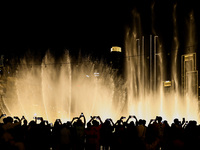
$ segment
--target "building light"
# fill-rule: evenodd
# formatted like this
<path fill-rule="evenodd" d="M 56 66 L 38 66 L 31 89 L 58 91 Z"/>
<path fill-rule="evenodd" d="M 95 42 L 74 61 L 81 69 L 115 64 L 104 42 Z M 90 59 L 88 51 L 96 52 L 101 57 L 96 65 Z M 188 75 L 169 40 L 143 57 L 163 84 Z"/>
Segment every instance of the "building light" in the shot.
<path fill-rule="evenodd" d="M 99 76 L 99 73 L 94 73 L 95 78 L 96 77 Z"/>
<path fill-rule="evenodd" d="M 121 52 L 121 47 L 115 46 L 114 45 L 111 49 L 111 52 Z"/>
<path fill-rule="evenodd" d="M 172 82 L 170 81 L 164 81 L 163 84 L 164 87 L 171 87 L 172 86 Z"/>

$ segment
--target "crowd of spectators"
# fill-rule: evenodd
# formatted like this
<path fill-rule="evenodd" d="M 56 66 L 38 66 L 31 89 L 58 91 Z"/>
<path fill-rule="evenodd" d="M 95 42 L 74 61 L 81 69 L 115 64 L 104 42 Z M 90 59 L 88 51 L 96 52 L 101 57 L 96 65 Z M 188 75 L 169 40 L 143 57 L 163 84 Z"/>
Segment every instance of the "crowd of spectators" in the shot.
<path fill-rule="evenodd" d="M 184 117 L 180 122 L 176 117 L 171 125 L 165 120 L 162 120 L 162 116 L 156 116 L 156 118 L 150 120 L 149 124 L 146 124 L 146 120 L 140 119 L 139 120 L 134 116 L 122 117 L 114 123 L 110 117 L 103 122 L 99 116 L 92 116 L 90 120 L 87 123 L 83 112 L 79 117 L 75 117 L 70 121 L 62 123 L 60 119 L 55 120 L 54 124 L 50 124 L 49 122 L 37 117 L 33 121 L 27 122 L 26 118 L 22 116 L 22 118 L 16 117 L 6 116 L 2 113 L 1 117 L 3 121 L 0 125 L 0 149 L 3 150 L 101 150 L 127 150 L 131 149 L 136 150 L 191 150 L 200 148 L 200 127 L 195 120 L 185 121 Z M 40 123 L 36 122 L 40 119 Z"/>

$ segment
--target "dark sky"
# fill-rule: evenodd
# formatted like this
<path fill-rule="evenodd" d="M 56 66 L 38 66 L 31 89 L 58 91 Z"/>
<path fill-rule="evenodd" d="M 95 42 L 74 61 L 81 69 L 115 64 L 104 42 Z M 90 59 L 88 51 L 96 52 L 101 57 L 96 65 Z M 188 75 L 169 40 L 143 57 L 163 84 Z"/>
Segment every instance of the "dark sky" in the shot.
<path fill-rule="evenodd" d="M 3 51 L 11 51 L 16 53 L 16 50 L 23 52 L 29 49 L 34 50 L 38 50 L 53 49 L 57 51 L 64 49 L 68 49 L 72 51 L 80 51 L 78 50 L 93 52 L 103 51 L 109 48 L 113 45 L 119 45 L 123 44 L 124 32 L 124 27 L 129 18 L 129 12 L 132 8 L 132 6 L 127 5 L 124 3 L 120 4 L 120 3 L 111 4 L 107 3 L 83 3 L 75 2 L 73 3 L 68 3 L 56 4 L 52 3 L 42 4 L 27 4 L 20 6 L 11 5 L 7 5 L 1 15 L 1 22 L 2 26 L 1 28 L 2 34 L 0 35 L 3 39 L 1 46 Z"/>
<path fill-rule="evenodd" d="M 152 17 L 151 14 L 151 4 L 155 1 L 155 9 L 156 21 L 155 26 L 157 31 L 163 38 L 164 44 L 170 47 L 172 36 L 172 16 L 173 4 L 177 2 L 180 29 L 184 31 L 185 26 L 183 25 L 187 16 L 191 10 L 195 11 L 195 17 L 200 18 L 197 2 L 191 0 L 133 0 L 131 1 L 125 1 L 113 2 L 109 1 L 81 2 L 49 3 L 10 3 L 1 5 L 1 10 L 0 19 L 1 24 L 0 31 L 1 42 L 0 47 L 1 53 L 17 55 L 26 52 L 28 49 L 32 51 L 43 52 L 49 49 L 58 52 L 67 49 L 73 52 L 78 52 L 79 50 L 93 54 L 106 55 L 112 45 L 124 46 L 124 36 L 126 27 L 132 25 L 132 10 L 135 8 L 140 13 L 142 22 L 142 27 L 144 35 L 148 35 L 151 34 Z M 199 25 L 198 19 L 197 19 L 197 25 Z M 199 31 L 197 29 L 198 34 L 199 36 Z"/>

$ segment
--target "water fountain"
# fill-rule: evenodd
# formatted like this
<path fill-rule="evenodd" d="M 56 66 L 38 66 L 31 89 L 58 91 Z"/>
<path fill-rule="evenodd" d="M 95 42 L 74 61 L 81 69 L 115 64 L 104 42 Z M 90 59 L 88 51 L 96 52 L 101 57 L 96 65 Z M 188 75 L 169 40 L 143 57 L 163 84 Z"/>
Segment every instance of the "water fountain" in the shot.
<path fill-rule="evenodd" d="M 93 115 L 100 115 L 103 119 L 112 118 L 115 120 L 122 116 L 135 115 L 139 118 L 143 118 L 148 121 L 158 115 L 171 122 L 176 117 L 180 119 L 184 117 L 188 120 L 193 119 L 199 121 L 199 114 L 198 101 L 197 97 L 190 93 L 182 94 L 179 89 L 177 70 L 177 53 L 179 45 L 176 26 L 176 18 L 174 13 L 174 39 L 172 57 L 172 73 L 171 77 L 172 81 L 168 81 L 164 82 L 164 74 L 167 70 L 163 66 L 163 56 L 162 52 L 164 49 L 161 42 L 156 34 L 146 37 L 142 36 L 142 33 L 139 13 L 135 11 L 133 13 L 135 23 L 133 27 L 127 30 L 125 46 L 126 59 L 125 60 L 125 79 L 118 76 L 115 70 L 110 66 L 98 60 L 94 61 L 89 57 L 82 58 L 74 63 L 68 51 L 57 61 L 49 51 L 41 61 L 30 58 L 23 58 L 17 66 L 14 76 L 6 76 L 6 85 L 7 92 L 2 96 L 0 108 L 2 112 L 12 116 L 16 115 L 20 116 L 24 115 L 28 120 L 32 120 L 34 116 L 42 116 L 52 122 L 59 118 L 65 121 L 71 119 L 83 112 L 88 120 Z M 149 58 L 145 53 L 145 40 L 149 40 Z M 164 85 L 170 83 L 170 87 L 175 87 L 167 93 Z"/>
<path fill-rule="evenodd" d="M 57 118 L 61 118 L 63 120 L 68 120 L 75 116 L 78 116 L 82 111 L 88 118 L 91 115 L 99 115 L 103 118 L 116 116 L 116 112 L 121 109 L 120 106 L 118 108 L 114 108 L 113 103 L 117 104 L 113 98 L 117 89 L 114 84 L 114 77 L 118 82 L 122 82 L 122 79 L 116 79 L 115 74 L 116 74 L 112 69 L 101 62 L 92 62 L 90 58 L 85 58 L 75 63 L 73 63 L 67 51 L 60 60 L 56 61 L 54 57 L 48 52 L 40 63 L 35 60 L 27 59 L 23 58 L 19 64 L 18 64 L 15 76 L 7 78 L 7 91 L 3 99 L 4 107 L 2 109 L 6 114 L 24 116 L 30 120 L 35 116 L 42 116 L 46 119 L 53 121 Z M 118 95 L 118 99 L 123 100 L 124 96 L 123 91 Z"/>
<path fill-rule="evenodd" d="M 144 49 L 144 41 L 145 39 L 142 35 L 140 20 L 140 16 L 137 12 L 133 12 L 134 19 L 133 19 L 135 23 L 133 28 L 129 29 L 126 36 L 126 57 L 128 58 L 126 62 L 127 84 L 128 93 L 127 100 L 128 106 L 128 110 L 131 114 L 135 114 L 141 118 L 148 118 L 148 120 L 152 118 L 152 116 L 160 115 L 170 121 L 172 121 L 175 117 L 180 119 L 184 117 L 189 120 L 192 119 L 199 121 L 199 112 L 198 95 L 192 93 L 198 93 L 198 71 L 196 70 L 196 57 L 195 53 L 184 55 L 182 57 L 187 57 L 191 56 L 190 63 L 192 63 L 195 67 L 191 68 L 191 65 L 186 66 L 187 61 L 182 61 L 182 69 L 183 70 L 188 70 L 188 79 L 184 78 L 182 79 L 182 83 L 188 84 L 186 90 L 180 90 L 180 84 L 178 78 L 178 60 L 177 62 L 179 45 L 176 21 L 176 5 L 174 5 L 173 21 L 174 27 L 173 42 L 171 64 L 172 62 L 171 71 L 167 68 L 164 67 L 163 53 L 164 49 L 161 42 L 156 34 L 155 29 L 152 29 L 154 35 L 150 35 L 150 37 L 146 38 L 149 42 L 149 50 L 147 55 Z M 191 36 L 194 35 L 194 21 L 193 15 L 191 12 L 190 17 L 193 22 L 190 22 L 189 29 L 188 29 L 190 40 L 190 44 L 196 40 Z M 164 81 L 164 76 L 171 72 L 171 81 Z M 171 90 L 167 93 L 168 87 L 169 82 Z M 194 74 L 192 75 L 189 78 L 189 74 Z M 192 89 L 192 85 L 196 87 Z M 195 89 L 197 92 L 192 91 Z M 192 78 L 194 79 L 192 82 Z"/>

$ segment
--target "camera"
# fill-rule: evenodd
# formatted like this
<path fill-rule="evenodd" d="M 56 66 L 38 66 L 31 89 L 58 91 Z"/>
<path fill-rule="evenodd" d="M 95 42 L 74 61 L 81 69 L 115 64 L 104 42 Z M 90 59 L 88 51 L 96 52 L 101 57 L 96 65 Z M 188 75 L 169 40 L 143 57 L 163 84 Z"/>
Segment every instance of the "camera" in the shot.
<path fill-rule="evenodd" d="M 60 119 L 56 119 L 56 122 L 60 122 Z"/>
<path fill-rule="evenodd" d="M 42 120 L 42 117 L 38 117 L 35 119 L 39 120 Z"/>
<path fill-rule="evenodd" d="M 12 117 L 15 119 L 18 119 L 18 117 L 16 116 Z"/>
<path fill-rule="evenodd" d="M 125 119 L 127 117 L 122 116 L 121 119 Z"/>

